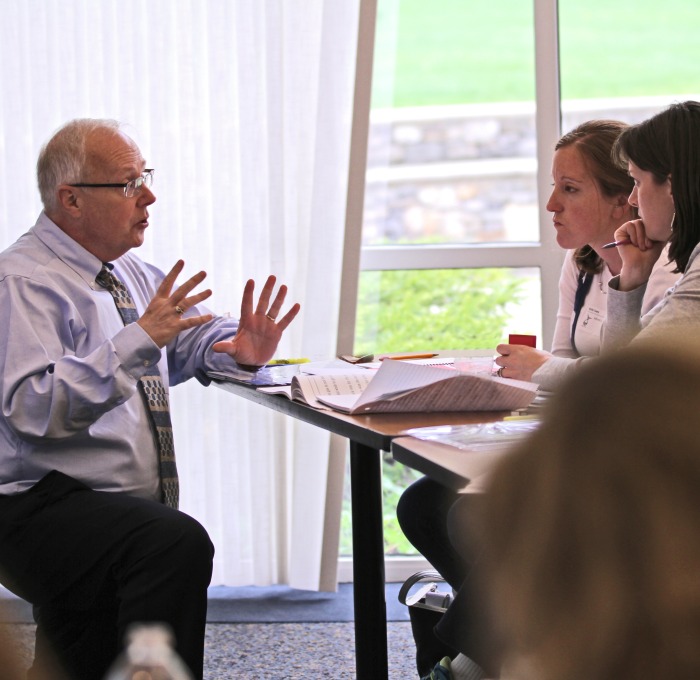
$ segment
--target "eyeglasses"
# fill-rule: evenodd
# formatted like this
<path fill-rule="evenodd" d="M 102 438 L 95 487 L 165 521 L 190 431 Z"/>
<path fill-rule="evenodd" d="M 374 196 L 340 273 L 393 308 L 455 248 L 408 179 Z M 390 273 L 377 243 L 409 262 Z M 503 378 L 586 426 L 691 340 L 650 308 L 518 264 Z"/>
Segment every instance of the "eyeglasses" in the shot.
<path fill-rule="evenodd" d="M 125 183 L 78 183 L 67 185 L 73 187 L 108 188 L 122 188 L 126 198 L 130 198 L 140 193 L 143 186 L 149 187 L 152 185 L 154 169 L 145 169 L 141 176 Z"/>

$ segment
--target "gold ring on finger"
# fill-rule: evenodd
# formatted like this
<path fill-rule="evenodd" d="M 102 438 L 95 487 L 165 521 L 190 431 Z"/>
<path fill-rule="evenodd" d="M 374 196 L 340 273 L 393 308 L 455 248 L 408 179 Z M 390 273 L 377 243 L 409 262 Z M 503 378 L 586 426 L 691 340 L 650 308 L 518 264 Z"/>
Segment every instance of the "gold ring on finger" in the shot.
<path fill-rule="evenodd" d="M 186 312 L 185 311 L 181 306 L 177 305 L 176 304 L 175 309 L 176 313 L 181 316 L 182 315 Z"/>
<path fill-rule="evenodd" d="M 272 316 L 272 315 L 268 313 L 265 315 L 270 321 L 274 322 L 276 321 L 276 317 Z"/>

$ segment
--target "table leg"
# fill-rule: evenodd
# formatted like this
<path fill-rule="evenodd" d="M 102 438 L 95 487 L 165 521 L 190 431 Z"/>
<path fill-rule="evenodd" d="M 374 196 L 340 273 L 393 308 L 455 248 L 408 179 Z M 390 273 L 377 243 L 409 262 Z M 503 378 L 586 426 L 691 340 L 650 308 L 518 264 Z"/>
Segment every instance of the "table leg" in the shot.
<path fill-rule="evenodd" d="M 388 677 L 387 633 L 385 587 L 381 459 L 381 451 L 350 441 L 351 500 L 352 510 L 354 592 L 355 641 L 356 655 L 356 675 L 359 680 L 367 679 L 376 680 Z"/>

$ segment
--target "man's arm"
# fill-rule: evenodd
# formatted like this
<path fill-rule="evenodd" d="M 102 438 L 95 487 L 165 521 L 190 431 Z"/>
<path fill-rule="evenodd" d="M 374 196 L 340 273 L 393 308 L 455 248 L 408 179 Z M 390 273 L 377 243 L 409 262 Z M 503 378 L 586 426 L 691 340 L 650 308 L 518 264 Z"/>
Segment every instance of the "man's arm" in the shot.
<path fill-rule="evenodd" d="M 8 423 L 19 436 L 27 438 L 37 437 L 60 438 L 69 437 L 93 424 L 100 416 L 128 400 L 137 390 L 137 381 L 153 363 L 160 359 L 160 350 L 137 325 L 120 328 L 111 339 L 95 328 L 88 328 L 83 317 L 71 300 L 52 287 L 34 282 L 22 276 L 10 276 L 0 282 L 0 309 L 6 318 L 0 326 L 0 396 L 4 415 Z"/>

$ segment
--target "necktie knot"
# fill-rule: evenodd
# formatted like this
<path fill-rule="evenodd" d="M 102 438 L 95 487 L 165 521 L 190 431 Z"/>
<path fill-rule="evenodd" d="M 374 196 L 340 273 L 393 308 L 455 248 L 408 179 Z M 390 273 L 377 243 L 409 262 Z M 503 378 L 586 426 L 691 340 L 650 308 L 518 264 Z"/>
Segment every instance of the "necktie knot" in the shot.
<path fill-rule="evenodd" d="M 104 288 L 109 290 L 118 289 L 117 283 L 121 283 L 116 278 L 111 272 L 107 266 L 103 265 L 101 270 L 95 279 L 98 284 Z"/>
<path fill-rule="evenodd" d="M 105 264 L 102 269 L 95 279 L 98 284 L 110 292 L 125 324 L 129 324 L 138 320 L 139 316 L 130 293 L 126 287 L 110 270 Z"/>

